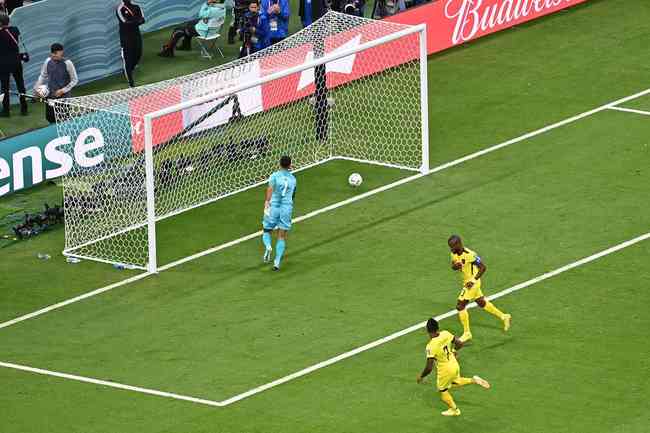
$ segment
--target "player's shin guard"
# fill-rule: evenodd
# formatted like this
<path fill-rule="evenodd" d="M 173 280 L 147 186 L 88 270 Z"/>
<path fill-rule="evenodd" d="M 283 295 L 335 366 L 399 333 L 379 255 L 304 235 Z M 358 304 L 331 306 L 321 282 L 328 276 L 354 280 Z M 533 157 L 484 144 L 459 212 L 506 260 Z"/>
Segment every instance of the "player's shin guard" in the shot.
<path fill-rule="evenodd" d="M 286 243 L 284 239 L 279 239 L 276 244 L 276 252 L 275 259 L 274 263 L 275 267 L 279 268 L 286 246 Z"/>
<path fill-rule="evenodd" d="M 453 387 L 460 387 L 474 383 L 473 379 L 470 378 L 460 377 L 453 381 Z"/>
<path fill-rule="evenodd" d="M 441 392 L 440 395 L 442 401 L 451 409 L 457 409 L 457 407 L 453 398 L 447 389 L 446 391 Z"/>
<path fill-rule="evenodd" d="M 470 334 L 469 315 L 466 309 L 464 309 L 458 312 L 458 314 L 459 320 L 463 326 L 464 334 Z"/>
<path fill-rule="evenodd" d="M 264 232 L 262 236 L 262 240 L 266 250 L 270 250 L 272 247 L 272 242 L 271 233 L 269 232 Z"/>
<path fill-rule="evenodd" d="M 504 313 L 494 306 L 490 301 L 486 301 L 485 305 L 483 308 L 484 310 L 500 319 L 500 320 L 504 320 Z"/>

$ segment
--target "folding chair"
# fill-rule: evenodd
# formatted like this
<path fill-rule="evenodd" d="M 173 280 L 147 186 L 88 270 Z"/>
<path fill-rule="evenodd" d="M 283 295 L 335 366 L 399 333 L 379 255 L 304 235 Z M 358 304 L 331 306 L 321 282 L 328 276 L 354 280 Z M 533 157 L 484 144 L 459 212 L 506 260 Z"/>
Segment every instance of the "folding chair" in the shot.
<path fill-rule="evenodd" d="M 222 58 L 225 58 L 224 54 L 217 44 L 218 39 L 220 36 L 219 32 L 224 22 L 224 19 L 212 19 L 208 24 L 209 28 L 207 34 L 196 36 L 196 39 L 199 44 L 202 58 L 212 59 L 211 50 L 216 54 L 218 52 Z"/>

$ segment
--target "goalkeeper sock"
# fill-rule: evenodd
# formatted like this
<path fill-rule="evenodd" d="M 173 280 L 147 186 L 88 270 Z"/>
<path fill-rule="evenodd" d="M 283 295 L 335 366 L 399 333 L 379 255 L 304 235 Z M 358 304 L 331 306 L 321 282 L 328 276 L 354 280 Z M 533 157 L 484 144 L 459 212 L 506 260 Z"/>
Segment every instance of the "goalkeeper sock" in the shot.
<path fill-rule="evenodd" d="M 279 239 L 276 244 L 276 252 L 275 259 L 274 263 L 275 267 L 279 268 L 285 249 L 286 245 L 286 243 L 284 239 Z"/>
<path fill-rule="evenodd" d="M 457 407 L 453 398 L 450 393 L 447 390 L 440 393 L 441 400 L 451 409 L 457 409 Z"/>
<path fill-rule="evenodd" d="M 262 236 L 262 240 L 266 250 L 268 250 L 272 249 L 272 242 L 271 233 L 267 232 L 264 232 Z"/>
<path fill-rule="evenodd" d="M 469 319 L 469 315 L 466 309 L 464 309 L 460 311 L 459 310 L 458 315 L 459 319 L 462 325 L 464 330 L 464 334 L 469 334 L 470 332 Z"/>
<path fill-rule="evenodd" d="M 470 378 L 460 377 L 453 381 L 453 387 L 461 387 L 470 384 L 474 383 L 474 380 Z"/>
<path fill-rule="evenodd" d="M 504 314 L 489 301 L 486 301 L 486 305 L 482 308 L 489 313 L 495 316 L 501 320 L 503 321 L 504 319 Z"/>

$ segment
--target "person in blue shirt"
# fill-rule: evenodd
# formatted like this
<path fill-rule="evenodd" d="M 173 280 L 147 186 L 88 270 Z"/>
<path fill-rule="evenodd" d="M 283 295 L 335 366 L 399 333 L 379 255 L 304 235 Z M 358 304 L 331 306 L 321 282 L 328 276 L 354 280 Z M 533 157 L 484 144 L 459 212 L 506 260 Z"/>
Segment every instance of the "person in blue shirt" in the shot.
<path fill-rule="evenodd" d="M 261 0 L 261 14 L 266 15 L 269 24 L 270 38 L 270 44 L 272 45 L 284 39 L 288 36 L 288 29 L 290 14 L 290 9 L 289 0 Z"/>
<path fill-rule="evenodd" d="M 272 246 L 272 240 L 271 233 L 277 229 L 277 235 L 276 250 L 273 268 L 274 272 L 279 270 L 282 258 L 285 251 L 287 233 L 291 229 L 293 204 L 297 185 L 296 179 L 290 171 L 292 162 L 290 156 L 283 156 L 280 160 L 280 170 L 275 172 L 270 176 L 268 185 L 265 196 L 262 239 L 265 249 L 263 259 L 265 263 L 271 262 Z"/>
<path fill-rule="evenodd" d="M 238 31 L 243 40 L 243 44 L 241 48 L 239 58 L 245 57 L 265 48 L 270 45 L 270 35 L 268 17 L 264 14 L 259 14 L 259 5 L 256 1 L 252 1 L 249 5 L 249 9 L 243 16 L 241 25 Z"/>
<path fill-rule="evenodd" d="M 208 0 L 202 6 L 198 15 L 198 19 L 191 21 L 182 27 L 175 28 L 169 41 L 163 45 L 161 52 L 158 55 L 162 57 L 174 57 L 175 48 L 182 51 L 191 51 L 191 39 L 198 36 L 203 37 L 211 37 L 219 33 L 224 21 L 228 9 L 232 10 L 234 6 L 233 0 Z M 180 47 L 175 47 L 182 38 L 182 43 Z"/>

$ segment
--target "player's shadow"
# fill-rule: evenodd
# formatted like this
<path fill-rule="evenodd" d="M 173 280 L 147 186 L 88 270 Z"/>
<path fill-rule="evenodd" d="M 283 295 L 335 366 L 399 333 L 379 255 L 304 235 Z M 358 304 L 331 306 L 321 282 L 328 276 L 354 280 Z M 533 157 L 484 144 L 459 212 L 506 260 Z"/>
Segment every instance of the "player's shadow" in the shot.
<path fill-rule="evenodd" d="M 436 205 L 470 191 L 477 187 L 472 183 L 463 188 L 456 189 L 446 194 L 421 203 L 396 213 L 376 219 L 360 226 L 354 226 L 348 230 L 340 231 L 335 235 L 300 248 L 290 249 L 287 254 L 287 257 L 295 257 L 310 251 L 335 242 L 353 235 L 357 235 L 365 231 L 376 228 L 377 226 L 388 223 L 428 207 Z M 243 272 L 262 270 L 268 269 L 270 265 L 268 264 L 259 263 L 248 267 L 238 269 L 230 273 L 232 277 L 239 276 Z M 481 184 L 483 186 L 498 182 L 511 177 L 519 171 L 512 170 L 508 172 L 494 177 L 488 181 Z M 221 282 L 225 281 L 228 277 L 222 275 Z M 290 272 L 290 268 L 283 270 L 283 273 Z M 311 263 L 310 269 L 318 265 Z"/>
<path fill-rule="evenodd" d="M 295 250 L 292 254 L 298 255 L 337 241 L 352 235 L 355 235 L 383 224 L 388 223 L 428 207 L 436 205 L 470 191 L 477 187 L 473 184 L 464 188 L 455 190 L 441 196 L 385 217 L 377 219 L 360 226 L 356 226 L 348 230 L 340 232 L 336 235 L 323 240 Z M 514 175 L 518 171 L 510 171 L 510 172 L 496 176 L 487 182 L 483 182 L 482 185 L 486 185 L 504 180 Z"/>

